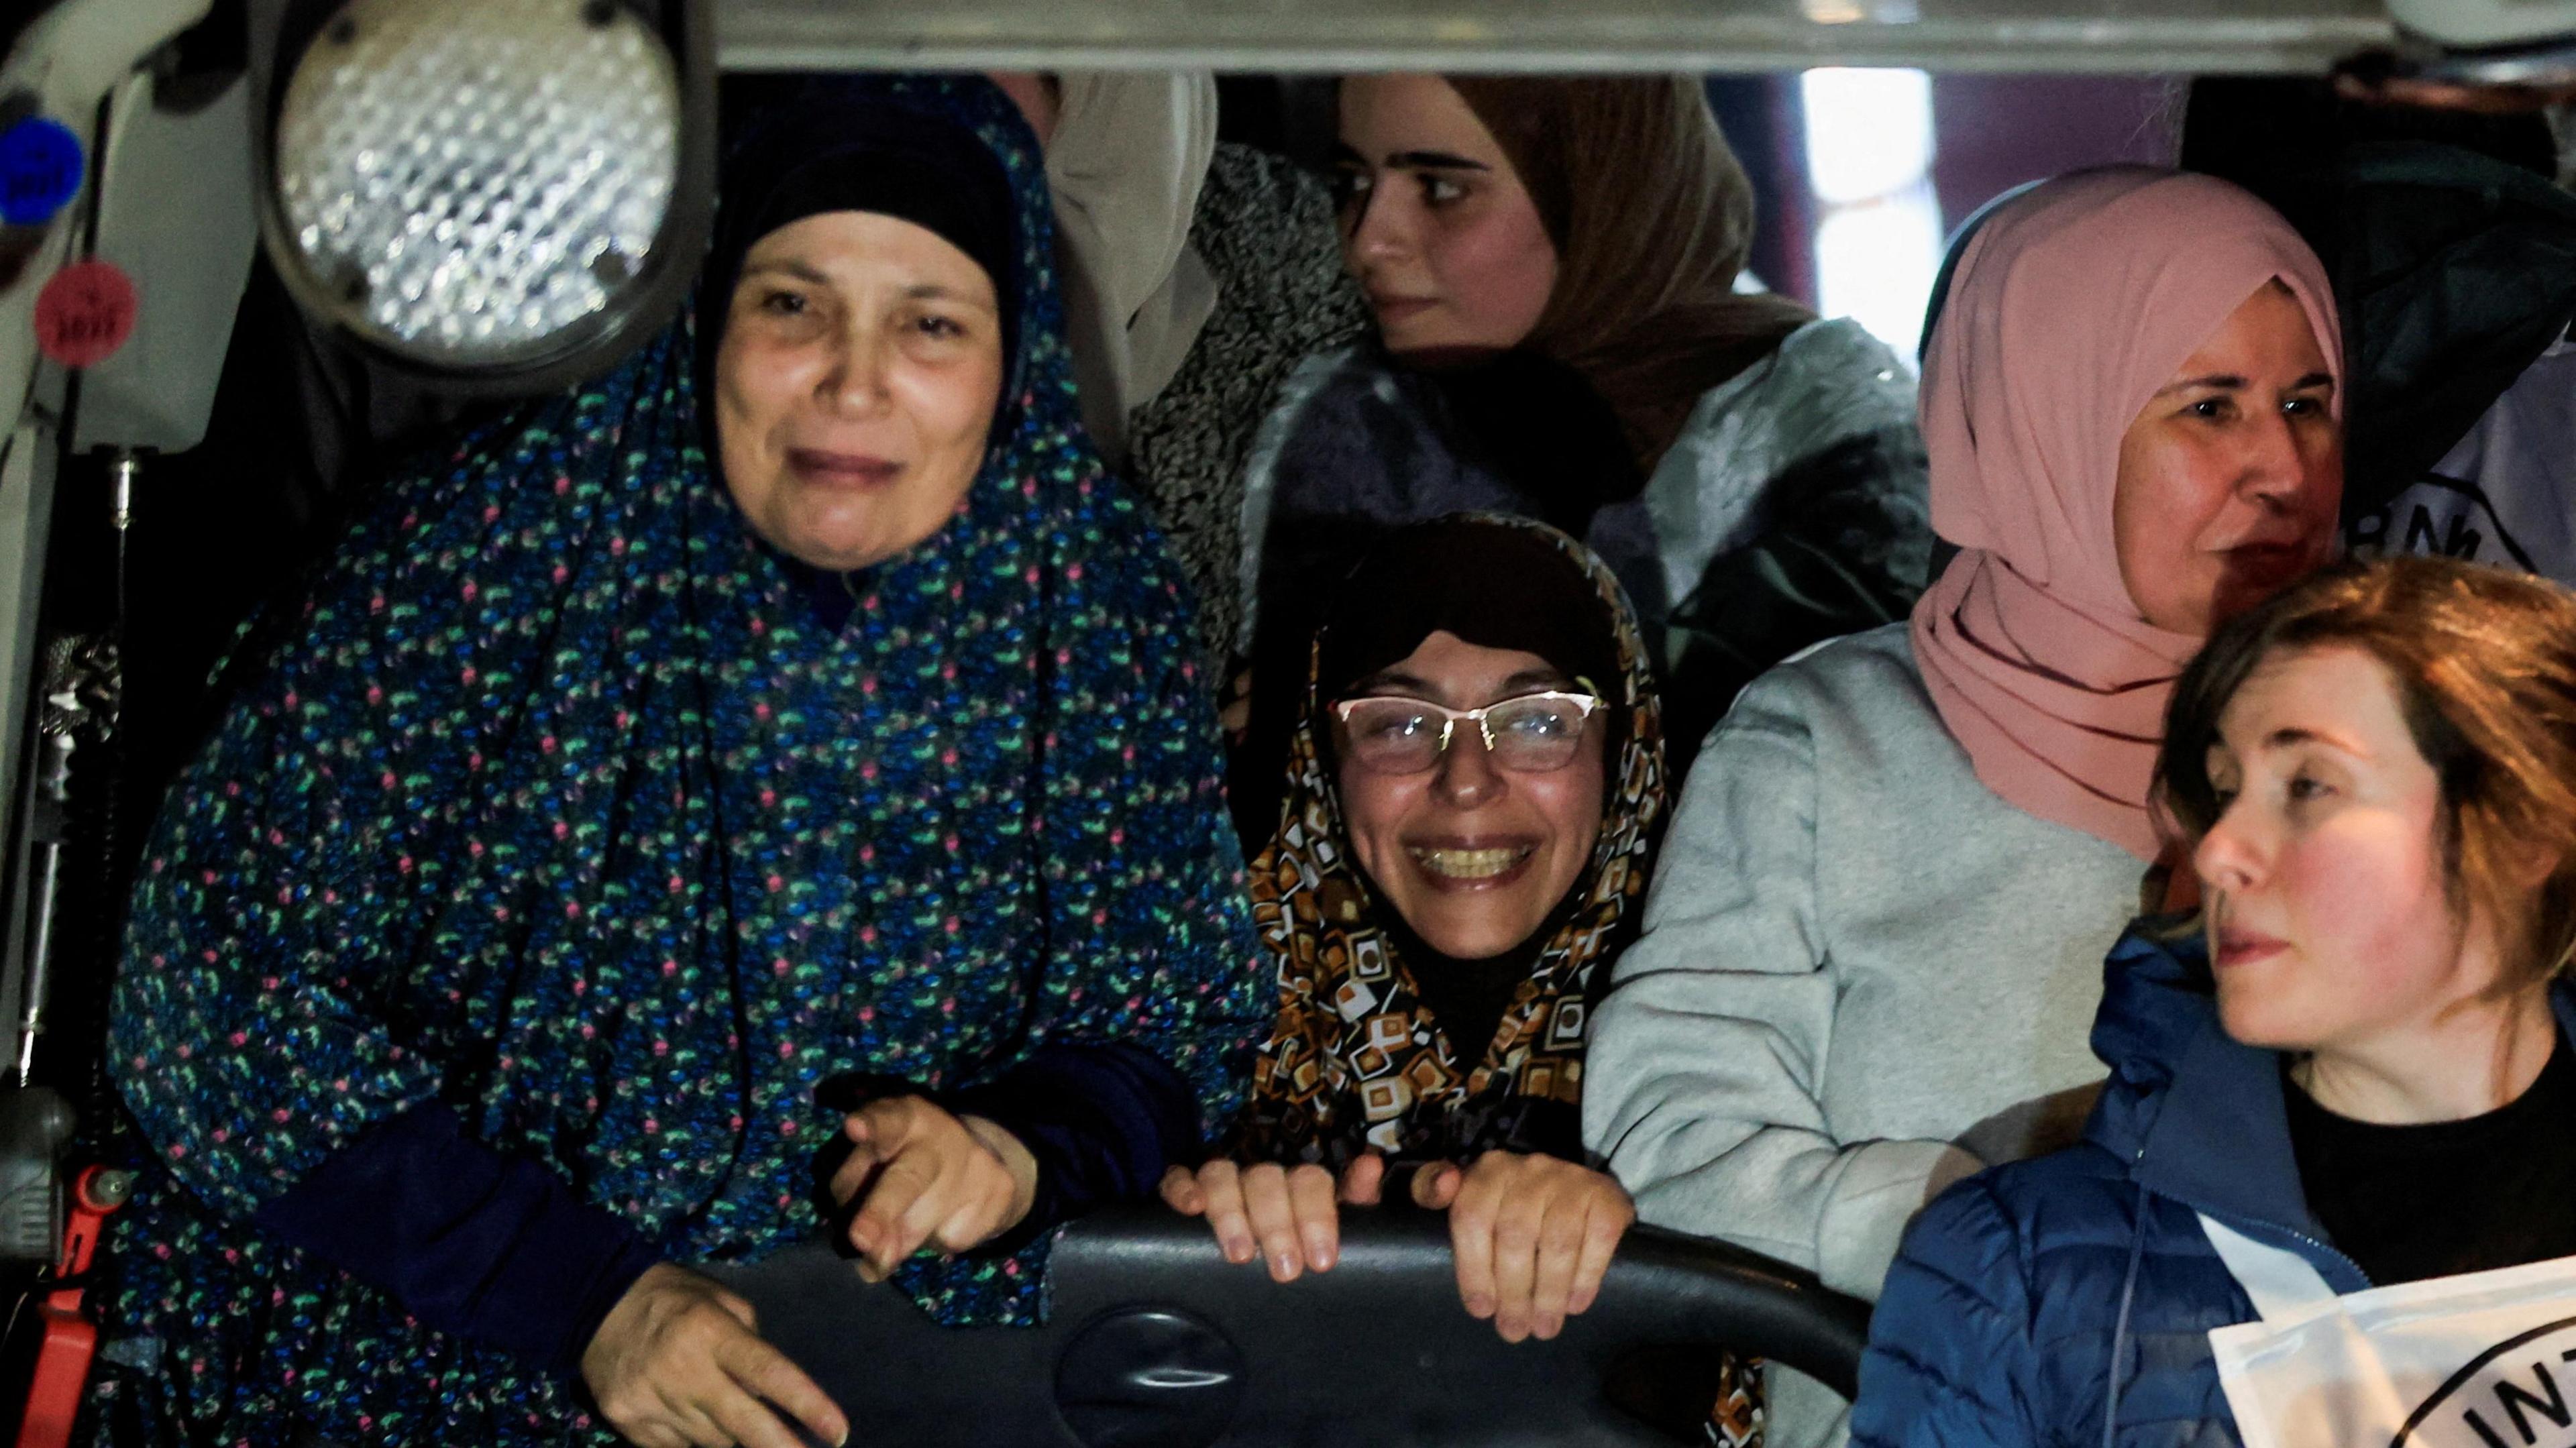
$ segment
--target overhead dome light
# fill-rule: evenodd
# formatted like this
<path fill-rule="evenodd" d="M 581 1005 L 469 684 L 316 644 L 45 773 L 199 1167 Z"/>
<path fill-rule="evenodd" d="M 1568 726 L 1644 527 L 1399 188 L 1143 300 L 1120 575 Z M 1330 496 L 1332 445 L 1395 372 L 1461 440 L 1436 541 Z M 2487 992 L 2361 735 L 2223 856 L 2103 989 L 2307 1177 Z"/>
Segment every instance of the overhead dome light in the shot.
<path fill-rule="evenodd" d="M 2576 0 L 2388 0 L 2388 14 L 2401 26 L 2440 45 L 2469 48 L 2565 43 L 2576 34 Z"/>
<path fill-rule="evenodd" d="M 337 8 L 272 0 L 269 36 L 254 35 L 254 53 L 277 62 L 264 81 L 270 105 L 259 143 L 263 239 L 296 301 L 346 343 L 403 371 L 468 392 L 548 390 L 602 369 L 672 316 L 701 259 L 713 202 L 713 67 L 703 7 L 669 0 L 660 13 L 618 0 L 351 0 Z"/>

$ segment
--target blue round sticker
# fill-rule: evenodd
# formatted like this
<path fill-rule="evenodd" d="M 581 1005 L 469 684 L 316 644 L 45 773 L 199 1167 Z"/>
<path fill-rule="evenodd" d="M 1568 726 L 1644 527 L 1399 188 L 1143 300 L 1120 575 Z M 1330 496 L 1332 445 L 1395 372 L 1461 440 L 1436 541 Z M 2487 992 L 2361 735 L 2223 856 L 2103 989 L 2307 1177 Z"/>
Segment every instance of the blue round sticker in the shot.
<path fill-rule="evenodd" d="M 30 116 L 0 133 L 0 221 L 12 225 L 40 225 L 50 220 L 79 190 L 85 168 L 83 147 L 75 133 L 61 123 L 45 116 Z"/>

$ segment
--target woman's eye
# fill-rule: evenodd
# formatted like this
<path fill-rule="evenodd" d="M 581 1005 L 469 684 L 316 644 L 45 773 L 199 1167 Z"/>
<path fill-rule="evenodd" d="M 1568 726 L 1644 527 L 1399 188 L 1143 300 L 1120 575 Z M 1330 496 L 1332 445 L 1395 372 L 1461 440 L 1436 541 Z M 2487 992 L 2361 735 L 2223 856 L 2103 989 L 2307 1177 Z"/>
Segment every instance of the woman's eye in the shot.
<path fill-rule="evenodd" d="M 955 340 L 967 336 L 967 328 L 961 323 L 951 318 L 933 315 L 922 317 L 916 324 L 916 329 L 924 335 L 937 340 Z"/>
<path fill-rule="evenodd" d="M 782 316 L 800 316 L 809 309 L 806 297 L 794 292 L 773 290 L 765 293 L 758 303 L 759 309 L 767 313 Z"/>
<path fill-rule="evenodd" d="M 2288 798 L 2295 803 L 2308 803 L 2322 798 L 2332 793 L 2332 789 L 2322 781 L 2306 775 L 2298 775 L 2291 779 L 2286 788 Z"/>
<path fill-rule="evenodd" d="M 2223 421 L 2233 416 L 2234 411 L 2233 402 L 2224 398 L 2203 398 L 2188 405 L 2186 412 L 2196 418 L 2209 421 Z"/>
<path fill-rule="evenodd" d="M 1352 169 L 1342 169 L 1332 173 L 1329 184 L 1331 193 L 1337 208 L 1346 209 L 1370 192 L 1373 185 L 1372 178 L 1364 172 Z"/>
<path fill-rule="evenodd" d="M 2240 796 L 2244 782 L 2231 765 L 2223 767 L 2213 765 L 2205 775 L 2212 803 L 2217 813 L 2223 814 Z"/>
<path fill-rule="evenodd" d="M 1454 179 L 1435 175 L 1424 175 L 1421 179 L 1422 194 L 1425 204 L 1436 207 L 1451 204 L 1467 196 L 1466 188 Z"/>
<path fill-rule="evenodd" d="M 2295 397 L 2285 401 L 2282 405 L 2283 412 L 2294 417 L 2321 416 L 2327 412 L 2325 400 L 2314 397 Z"/>

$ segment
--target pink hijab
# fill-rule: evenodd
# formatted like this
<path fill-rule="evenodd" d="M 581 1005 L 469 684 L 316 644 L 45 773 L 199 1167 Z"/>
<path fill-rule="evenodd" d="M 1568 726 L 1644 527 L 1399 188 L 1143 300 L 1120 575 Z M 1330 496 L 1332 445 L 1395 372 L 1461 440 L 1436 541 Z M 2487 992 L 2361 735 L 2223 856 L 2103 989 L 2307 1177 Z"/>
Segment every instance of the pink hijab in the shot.
<path fill-rule="evenodd" d="M 2093 834 L 2152 861 L 2160 846 L 2147 798 L 2172 682 L 2203 641 L 2148 624 L 2123 585 L 2114 543 L 2113 504 L 2119 448 L 2129 421 L 2254 290 L 2277 277 L 2297 298 L 2341 387 L 2341 340 L 2329 284 L 2312 251 L 2278 214 L 2247 192 L 2218 179 L 2133 166 L 2080 172 L 2045 184 L 1992 215 L 1965 247 L 1925 361 L 1920 397 L 1935 532 L 1964 549 L 1916 605 L 1911 626 L 1915 657 L 1931 697 L 1987 788 L 2025 812 Z"/>

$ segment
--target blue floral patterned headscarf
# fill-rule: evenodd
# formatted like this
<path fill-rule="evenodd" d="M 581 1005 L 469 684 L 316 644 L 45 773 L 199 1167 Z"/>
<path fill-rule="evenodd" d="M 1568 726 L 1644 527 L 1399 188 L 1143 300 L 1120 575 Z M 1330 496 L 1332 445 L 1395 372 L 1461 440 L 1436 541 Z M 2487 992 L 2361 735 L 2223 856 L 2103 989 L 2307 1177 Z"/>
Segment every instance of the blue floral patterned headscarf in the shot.
<path fill-rule="evenodd" d="M 847 625 L 824 626 L 794 568 L 751 536 L 701 449 L 686 323 L 601 382 L 513 414 L 389 487 L 316 584 L 294 638 L 269 653 L 163 809 L 133 904 L 109 1059 L 157 1167 L 116 1229 L 103 1311 L 112 1345 L 193 1441 L 268 1442 L 299 1416 L 332 1440 L 491 1445 L 593 1438 L 566 1385 L 410 1321 L 393 1301 L 238 1224 L 363 1130 L 419 1103 L 446 1102 L 486 1144 L 546 1163 L 679 1261 L 749 1258 L 815 1232 L 813 1162 L 840 1122 L 813 1098 L 825 1077 L 860 1070 L 942 1089 L 989 1078 L 1046 1041 L 1128 1039 L 1156 1052 L 1196 1084 L 1209 1121 L 1228 1109 L 1231 1069 L 1266 1012 L 1179 578 L 1129 492 L 1106 477 L 1079 430 L 1053 278 L 1047 199 L 1033 137 L 1002 95 L 981 80 L 814 81 L 801 98 L 972 130 L 1002 162 L 1018 209 L 1018 350 L 986 463 L 957 518 L 933 539 L 863 578 Z M 1012 1258 L 909 1266 L 903 1285 L 948 1321 L 1024 1320 L 1034 1312 L 1041 1245 Z"/>

